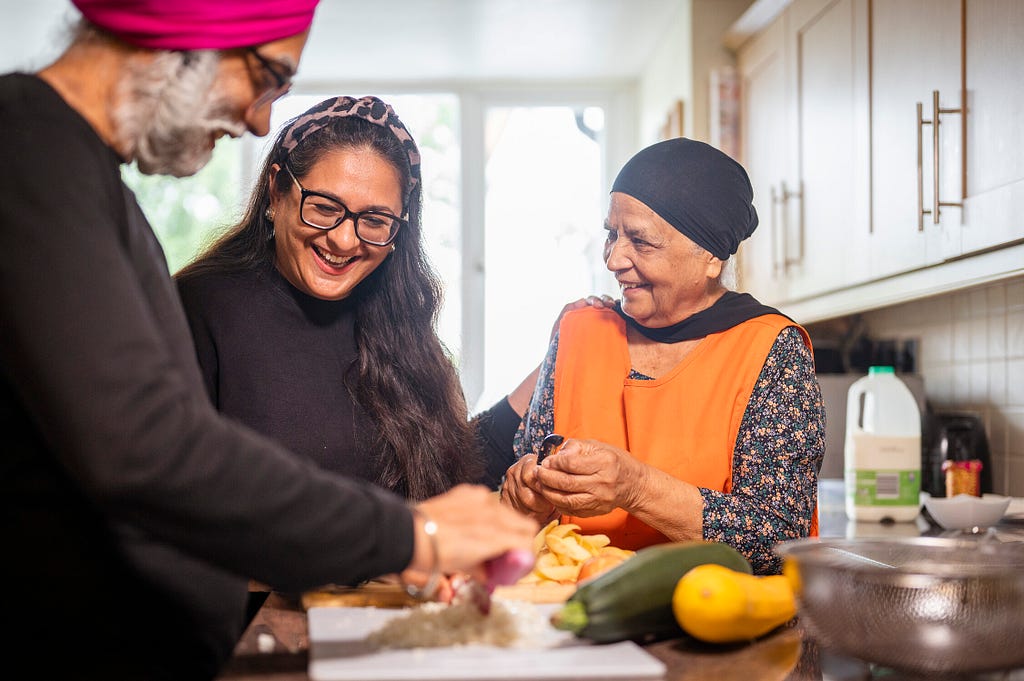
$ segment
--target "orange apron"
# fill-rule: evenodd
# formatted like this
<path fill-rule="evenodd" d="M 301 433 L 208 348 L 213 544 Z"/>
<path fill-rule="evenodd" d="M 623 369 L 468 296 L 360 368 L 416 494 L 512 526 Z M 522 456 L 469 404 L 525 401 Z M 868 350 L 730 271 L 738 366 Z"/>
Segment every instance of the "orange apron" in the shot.
<path fill-rule="evenodd" d="M 732 459 L 739 429 L 756 381 L 779 332 L 795 323 L 780 315 L 762 315 L 723 332 L 705 337 L 685 359 L 668 373 L 654 380 L 628 380 L 631 365 L 626 339 L 625 321 L 612 310 L 585 308 L 565 314 L 561 320 L 555 370 L 554 403 L 554 432 L 573 438 L 596 439 L 629 451 L 635 458 L 696 486 L 727 493 L 732 489 Z M 585 534 L 598 533 L 609 535 L 613 545 L 633 549 L 668 541 L 666 537 L 620 508 L 607 514 L 589 518 L 566 516 L 561 521 L 579 524 Z M 817 514 L 815 510 L 810 535 L 817 536 Z M 811 341 L 804 330 L 797 325 L 809 349 Z"/>

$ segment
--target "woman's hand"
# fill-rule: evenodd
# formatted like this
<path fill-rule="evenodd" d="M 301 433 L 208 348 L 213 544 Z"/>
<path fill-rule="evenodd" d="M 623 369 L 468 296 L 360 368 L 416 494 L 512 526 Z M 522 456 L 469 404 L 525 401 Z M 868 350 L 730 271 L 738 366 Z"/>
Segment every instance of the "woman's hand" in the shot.
<path fill-rule="evenodd" d="M 501 500 L 518 511 L 527 515 L 542 524 L 547 522 L 556 515 L 556 510 L 553 504 L 544 498 L 541 487 L 536 479 L 539 468 L 536 455 L 530 454 L 522 457 L 507 470 L 501 493 Z"/>
<path fill-rule="evenodd" d="M 487 580 L 483 562 L 511 550 L 522 549 L 532 552 L 532 541 L 539 529 L 537 522 L 501 503 L 493 492 L 484 486 L 472 485 L 459 485 L 448 492 L 422 502 L 416 506 L 422 512 L 414 517 L 415 537 L 413 559 L 401 576 L 409 583 L 420 585 L 425 584 L 432 573 L 450 574 L 462 572 L 479 581 Z M 436 523 L 436 530 L 433 543 L 425 530 L 425 518 Z"/>
<path fill-rule="evenodd" d="M 589 306 L 601 309 L 614 307 L 616 301 L 608 295 L 603 294 L 599 295 L 590 295 L 567 304 L 562 309 L 555 321 L 550 335 L 549 340 L 553 340 L 558 330 L 561 319 L 567 312 Z"/>
<path fill-rule="evenodd" d="M 616 508 L 631 511 L 645 500 L 649 467 L 636 459 L 626 451 L 598 441 L 570 439 L 565 442 L 557 452 L 546 458 L 540 467 L 536 467 L 537 492 L 562 514 L 589 517 L 605 514 Z"/>

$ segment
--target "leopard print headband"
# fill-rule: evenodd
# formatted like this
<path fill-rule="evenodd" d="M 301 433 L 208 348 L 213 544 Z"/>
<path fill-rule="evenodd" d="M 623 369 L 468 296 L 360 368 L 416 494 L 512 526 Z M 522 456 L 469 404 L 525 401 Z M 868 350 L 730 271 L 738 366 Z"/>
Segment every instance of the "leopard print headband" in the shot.
<path fill-rule="evenodd" d="M 415 195 L 415 190 L 420 183 L 420 155 L 415 141 L 390 105 L 376 97 L 368 96 L 357 99 L 345 95 L 323 101 L 291 121 L 281 143 L 281 149 L 289 155 L 301 142 L 312 134 L 324 128 L 337 118 L 354 116 L 388 129 L 402 144 L 407 154 L 410 172 L 410 196 Z"/>

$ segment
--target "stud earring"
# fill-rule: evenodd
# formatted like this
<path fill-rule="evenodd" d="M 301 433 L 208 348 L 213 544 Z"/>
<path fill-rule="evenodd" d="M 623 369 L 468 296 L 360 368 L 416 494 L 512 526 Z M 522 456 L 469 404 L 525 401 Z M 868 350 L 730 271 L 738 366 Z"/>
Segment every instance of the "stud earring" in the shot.
<path fill-rule="evenodd" d="M 270 222 L 274 222 L 274 212 L 272 208 L 268 207 L 265 211 L 265 215 L 266 219 Z"/>
<path fill-rule="evenodd" d="M 396 245 L 394 244 L 392 244 L 390 248 L 390 249 L 393 253 L 396 249 Z"/>

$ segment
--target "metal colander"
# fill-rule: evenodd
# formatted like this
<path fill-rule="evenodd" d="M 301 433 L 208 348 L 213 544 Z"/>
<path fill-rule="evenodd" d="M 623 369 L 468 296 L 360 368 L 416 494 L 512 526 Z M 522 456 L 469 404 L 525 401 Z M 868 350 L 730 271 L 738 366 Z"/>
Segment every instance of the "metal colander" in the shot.
<path fill-rule="evenodd" d="M 797 596 L 800 621 L 818 642 L 838 652 L 897 669 L 930 674 L 958 674 L 1024 667 L 1024 542 L 1001 543 L 997 541 L 936 538 L 911 538 L 882 540 L 796 540 L 780 544 L 776 550 L 798 577 Z"/>

